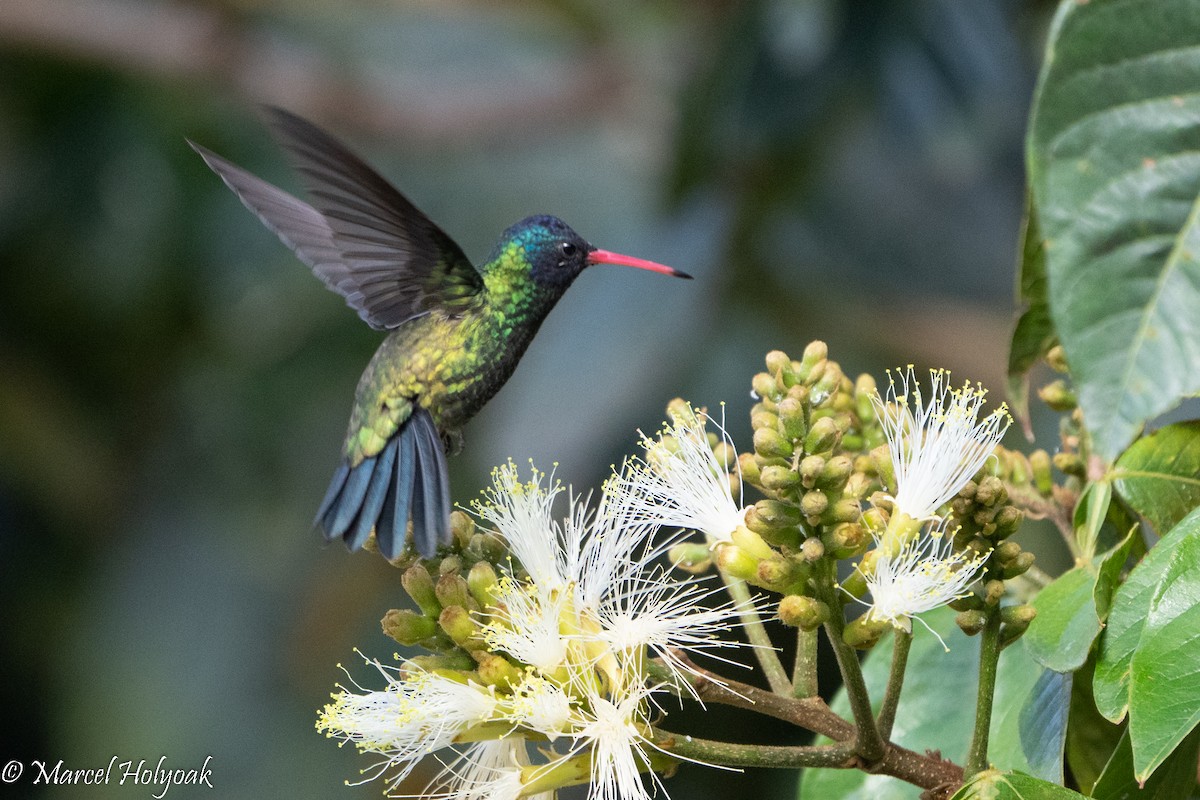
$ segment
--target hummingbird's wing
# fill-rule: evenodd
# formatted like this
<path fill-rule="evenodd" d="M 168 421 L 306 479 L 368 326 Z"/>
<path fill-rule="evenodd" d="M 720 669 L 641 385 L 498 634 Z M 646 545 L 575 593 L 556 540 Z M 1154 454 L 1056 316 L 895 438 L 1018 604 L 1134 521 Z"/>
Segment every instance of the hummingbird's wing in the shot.
<path fill-rule="evenodd" d="M 315 203 L 311 206 L 193 142 L 188 142 L 238 196 L 330 288 L 342 295 L 366 322 L 376 329 L 392 329 L 439 306 L 452 312 L 464 306 L 482 289 L 482 279 L 456 243 L 391 185 L 329 135 L 299 117 L 278 109 L 270 109 L 276 132 L 293 159 Z"/>

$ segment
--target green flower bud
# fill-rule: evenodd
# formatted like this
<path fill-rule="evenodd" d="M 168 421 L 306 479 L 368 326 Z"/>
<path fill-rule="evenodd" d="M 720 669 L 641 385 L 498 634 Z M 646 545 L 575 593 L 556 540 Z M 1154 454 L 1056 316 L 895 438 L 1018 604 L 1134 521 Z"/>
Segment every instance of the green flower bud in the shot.
<path fill-rule="evenodd" d="M 862 517 L 862 511 L 859 501 L 853 498 L 843 498 L 831 504 L 821 516 L 821 523 L 828 525 L 835 525 L 841 523 L 855 523 Z"/>
<path fill-rule="evenodd" d="M 761 500 L 747 510 L 746 519 L 746 525 L 756 532 L 761 534 L 765 531 L 772 531 L 797 526 L 801 521 L 800 511 L 792 504 L 775 500 Z"/>
<path fill-rule="evenodd" d="M 785 389 L 797 383 L 797 378 L 792 366 L 792 361 L 783 351 L 775 350 L 768 353 L 764 359 L 769 373 L 773 376 L 777 385 Z"/>
<path fill-rule="evenodd" d="M 801 557 L 805 562 L 814 563 L 825 556 L 825 547 L 822 541 L 818 538 L 808 538 L 802 544 L 800 550 Z"/>
<path fill-rule="evenodd" d="M 696 411 L 689 402 L 678 397 L 672 399 L 668 404 L 666 410 L 669 418 L 675 425 L 686 427 L 693 427 L 699 425 L 699 419 L 697 416 Z"/>
<path fill-rule="evenodd" d="M 848 480 L 854 469 L 854 461 L 847 455 L 838 455 L 827 460 L 819 475 L 817 482 L 817 487 L 834 493 L 839 492 L 846 486 Z"/>
<path fill-rule="evenodd" d="M 437 617 L 441 611 L 441 605 L 437 599 L 434 588 L 434 582 L 428 571 L 422 566 L 418 564 L 412 566 L 402 574 L 401 579 L 402 586 L 408 595 L 426 616 Z"/>
<path fill-rule="evenodd" d="M 786 399 L 794 400 L 802 406 L 809 404 L 810 394 L 810 390 L 805 384 L 798 384 L 789 388 L 786 395 Z"/>
<path fill-rule="evenodd" d="M 486 607 L 495 604 L 496 592 L 498 584 L 498 578 L 494 569 L 491 564 L 482 561 L 475 564 L 470 570 L 466 579 L 471 595 L 480 607 Z"/>
<path fill-rule="evenodd" d="M 381 621 L 382 631 L 401 645 L 411 646 L 429 638 L 437 633 L 437 624 L 434 619 L 408 609 L 393 609 L 388 611 Z"/>
<path fill-rule="evenodd" d="M 997 513 L 993 521 L 995 528 L 992 537 L 997 540 L 1001 540 L 1016 532 L 1024 518 L 1024 511 L 1013 506 L 1003 506 Z"/>
<path fill-rule="evenodd" d="M 778 614 L 781 621 L 786 625 L 799 628 L 806 631 L 814 631 L 830 619 L 830 609 L 824 602 L 802 595 L 787 595 L 780 602 Z"/>
<path fill-rule="evenodd" d="M 877 506 L 870 506 L 862 514 L 862 524 L 868 533 L 872 533 L 878 536 L 882 536 L 887 527 L 890 516 L 887 512 Z"/>
<path fill-rule="evenodd" d="M 882 485 L 886 488 L 888 492 L 894 493 L 896 490 L 896 481 L 888 445 L 884 444 L 871 451 L 871 456 L 876 466 L 878 476 Z"/>
<path fill-rule="evenodd" d="M 451 532 L 454 540 L 459 550 L 465 550 L 469 544 L 476 531 L 476 527 L 473 520 L 470 516 L 459 510 L 455 510 L 451 512 L 450 521 Z"/>
<path fill-rule="evenodd" d="M 773 378 L 767 373 L 761 372 L 754 375 L 752 379 L 752 389 L 755 395 L 760 398 L 765 399 L 769 398 L 773 399 L 777 397 L 781 394 L 778 386 Z"/>
<path fill-rule="evenodd" d="M 1003 581 L 993 579 L 989 580 L 984 583 L 984 601 L 986 605 L 991 606 L 997 605 L 1004 596 L 1005 590 Z"/>
<path fill-rule="evenodd" d="M 791 456 L 793 451 L 792 444 L 783 438 L 775 428 L 759 428 L 754 431 L 753 440 L 754 448 L 757 453 L 765 457 L 776 457 L 787 458 Z"/>
<path fill-rule="evenodd" d="M 823 417 L 813 421 L 805 439 L 804 450 L 810 454 L 818 454 L 831 451 L 837 443 L 840 436 L 836 423 L 830 417 Z"/>
<path fill-rule="evenodd" d="M 801 441 L 807 432 L 807 424 L 804 407 L 801 401 L 789 396 L 780 401 L 777 406 L 779 429 L 784 437 L 794 442 Z"/>
<path fill-rule="evenodd" d="M 1077 407 L 1077 397 L 1065 380 L 1059 379 L 1039 388 L 1037 392 L 1040 399 L 1053 410 L 1060 412 L 1071 411 Z"/>
<path fill-rule="evenodd" d="M 808 372 L 819 362 L 826 360 L 828 356 L 828 347 L 823 341 L 815 340 L 806 346 L 801 359 L 797 373 L 801 375 L 801 380 L 807 381 Z"/>
<path fill-rule="evenodd" d="M 743 525 L 739 525 L 731 534 L 731 539 L 734 545 L 738 546 L 742 551 L 755 559 L 769 559 L 776 556 L 776 552 L 758 535 Z"/>
<path fill-rule="evenodd" d="M 954 599 L 948 603 L 948 606 L 957 611 L 963 611 L 982 610 L 984 607 L 984 602 L 978 595 L 971 593 L 959 598 Z"/>
<path fill-rule="evenodd" d="M 994 551 L 994 555 L 997 561 L 1002 565 L 1009 563 L 1022 552 L 1020 545 L 1012 541 L 1006 541 L 996 547 Z"/>
<path fill-rule="evenodd" d="M 826 464 L 826 459 L 818 455 L 810 455 L 801 460 L 798 470 L 801 482 L 805 487 L 810 489 L 814 487 Z"/>
<path fill-rule="evenodd" d="M 523 672 L 502 656 L 494 653 L 486 652 L 479 655 L 477 670 L 481 683 L 486 686 L 494 686 L 503 690 L 507 690 L 521 683 Z"/>
<path fill-rule="evenodd" d="M 1004 648 L 1015 641 L 1027 630 L 1029 625 L 1036 616 L 1036 609 L 1029 605 L 1019 605 L 1000 609 L 1002 624 L 999 637 L 1000 648 Z"/>
<path fill-rule="evenodd" d="M 869 649 L 875 645 L 882 636 L 891 626 L 888 622 L 869 618 L 868 613 L 848 623 L 843 633 L 843 641 L 847 644 L 858 649 Z"/>
<path fill-rule="evenodd" d="M 481 642 L 478 637 L 479 627 L 467 609 L 461 606 L 453 605 L 444 608 L 438 618 L 438 625 L 452 641 L 465 649 L 476 649 L 467 645 L 474 645 L 478 647 Z"/>
<path fill-rule="evenodd" d="M 712 449 L 714 457 L 723 470 L 729 471 L 737 461 L 738 457 L 736 449 L 724 441 L 719 441 Z"/>
<path fill-rule="evenodd" d="M 848 522 L 837 525 L 823 534 L 821 539 L 825 546 L 827 552 L 837 559 L 850 558 L 865 551 L 871 540 L 870 536 L 860 523 Z"/>
<path fill-rule="evenodd" d="M 1065 357 L 1065 353 L 1061 345 L 1054 345 L 1047 353 L 1045 357 L 1046 362 L 1051 368 L 1060 373 L 1069 373 L 1069 367 Z"/>
<path fill-rule="evenodd" d="M 1023 551 L 1015 558 L 1003 567 L 1002 574 L 1005 579 L 1010 579 L 1018 576 L 1026 572 L 1033 564 L 1035 560 L 1034 553 L 1027 551 Z"/>
<path fill-rule="evenodd" d="M 738 464 L 743 480 L 752 485 L 761 485 L 761 474 L 760 469 L 756 462 L 753 454 L 749 453 L 743 453 L 738 456 Z"/>
<path fill-rule="evenodd" d="M 461 606 L 465 608 L 471 608 L 475 603 L 466 580 L 460 574 L 450 573 L 441 576 L 435 585 L 435 595 L 438 601 L 443 608 L 450 606 Z"/>
<path fill-rule="evenodd" d="M 716 548 L 714 561 L 721 572 L 738 579 L 749 580 L 757 577 L 757 561 L 734 544 L 722 544 Z"/>
<path fill-rule="evenodd" d="M 854 390 L 855 412 L 864 425 L 873 422 L 876 418 L 876 411 L 872 400 L 877 394 L 877 385 L 875 379 L 867 374 L 862 374 L 856 380 Z"/>
<path fill-rule="evenodd" d="M 829 506 L 829 499 L 824 493 L 818 490 L 813 490 L 804 494 L 800 500 L 800 509 L 802 514 L 809 520 L 810 524 L 815 524 Z"/>
<path fill-rule="evenodd" d="M 1080 478 L 1086 478 L 1086 466 L 1083 460 L 1077 453 L 1067 452 L 1059 452 L 1054 455 L 1052 461 L 1054 466 L 1065 474 Z"/>
<path fill-rule="evenodd" d="M 990 506 L 1000 505 L 1006 502 L 1008 498 L 1007 491 L 1002 481 L 994 476 L 987 476 L 980 482 L 975 493 L 975 501 L 981 505 Z"/>
<path fill-rule="evenodd" d="M 785 466 L 768 466 L 761 470 L 761 478 L 760 485 L 769 490 L 776 492 L 786 493 L 799 486 L 801 479 L 797 473 Z"/>
<path fill-rule="evenodd" d="M 1053 488 L 1053 479 L 1051 469 L 1051 460 L 1049 455 L 1045 450 L 1039 449 L 1030 453 L 1029 459 L 1033 475 L 1034 486 L 1042 496 L 1049 497 Z"/>
<path fill-rule="evenodd" d="M 668 558 L 673 566 L 693 574 L 699 574 L 708 570 L 712 563 L 712 555 L 709 547 L 704 544 L 693 542 L 684 542 L 671 547 L 668 552 Z"/>
<path fill-rule="evenodd" d="M 794 583 L 798 576 L 797 565 L 785 559 L 777 557 L 761 560 L 758 564 L 754 583 L 765 588 L 779 591 Z"/>
<path fill-rule="evenodd" d="M 420 655 L 408 659 L 401 673 L 402 676 L 410 677 L 409 670 L 413 673 L 438 671 L 463 672 L 471 670 L 475 667 L 475 662 L 468 654 L 460 650 L 456 650 L 447 654 L 435 655 Z"/>
<path fill-rule="evenodd" d="M 466 553 L 472 560 L 478 561 L 482 560 L 497 563 L 502 562 L 507 556 L 507 549 L 501 539 L 493 533 L 485 532 L 479 532 L 471 537 Z"/>
<path fill-rule="evenodd" d="M 986 625 L 987 621 L 987 615 L 984 611 L 978 610 L 968 610 L 964 611 L 960 611 L 956 616 L 955 622 L 962 631 L 968 636 L 972 636 L 976 635 L 982 631 Z"/>

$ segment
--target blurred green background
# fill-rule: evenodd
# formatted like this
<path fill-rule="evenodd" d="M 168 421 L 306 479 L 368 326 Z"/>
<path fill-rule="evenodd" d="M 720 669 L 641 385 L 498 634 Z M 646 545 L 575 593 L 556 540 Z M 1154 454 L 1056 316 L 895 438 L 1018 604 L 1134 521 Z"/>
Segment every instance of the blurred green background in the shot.
<path fill-rule="evenodd" d="M 455 498 L 470 501 L 503 458 L 532 459 L 578 486 L 595 486 L 678 394 L 711 408 L 725 400 L 731 435 L 748 445 L 749 379 L 772 347 L 797 355 L 810 339 L 822 338 L 850 375 L 905 363 L 947 367 L 1001 391 L 1012 315 L 1013 268 L 1023 189 L 1022 134 L 1051 4 L 1042 2 L 811 0 L 620 2 L 585 0 L 318 1 L 4 0 L 0 5 L 0 689 L 0 759 L 64 761 L 69 768 L 104 766 L 112 755 L 196 768 L 211 754 L 215 791 L 178 786 L 167 797 L 378 797 L 381 784 L 344 788 L 370 762 L 314 733 L 315 715 L 359 646 L 370 656 L 390 657 L 377 619 L 403 600 L 395 572 L 377 558 L 322 544 L 310 521 L 336 461 L 356 381 L 379 339 L 250 215 L 184 143 L 187 136 L 293 191 L 299 187 L 262 125 L 258 104 L 278 104 L 312 119 L 351 143 L 479 260 L 505 226 L 531 213 L 557 213 L 596 245 L 669 263 L 697 276 L 690 284 L 617 268 L 589 270 L 550 317 L 511 382 L 465 431 L 466 450 L 451 461 Z M 686 767 L 668 786 L 677 799 L 792 791 L 794 775 L 738 776 Z M 30 787 L 27 776 L 0 796 L 147 798 L 143 787 Z M 776 733 L 739 715 L 720 717 L 730 738 L 753 742 Z"/>

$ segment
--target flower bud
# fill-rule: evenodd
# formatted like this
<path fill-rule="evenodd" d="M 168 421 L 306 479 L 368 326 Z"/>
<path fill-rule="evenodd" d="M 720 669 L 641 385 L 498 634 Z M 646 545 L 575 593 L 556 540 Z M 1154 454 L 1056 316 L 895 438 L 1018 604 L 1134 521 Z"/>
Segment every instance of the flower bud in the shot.
<path fill-rule="evenodd" d="M 453 605 L 444 608 L 438 618 L 438 626 L 457 644 L 465 649 L 474 649 L 480 645 L 478 634 L 480 628 L 467 609 L 461 606 Z M 468 643 L 476 647 L 467 647 Z"/>
<path fill-rule="evenodd" d="M 800 551 L 800 557 L 807 563 L 814 563 L 824 557 L 825 553 L 825 547 L 822 541 L 818 538 L 808 538 L 801 544 Z"/>
<path fill-rule="evenodd" d="M 830 612 L 829 607 L 824 602 L 802 595 L 789 595 L 782 598 L 780 602 L 778 614 L 781 621 L 786 625 L 799 628 L 806 631 L 813 631 L 829 620 Z"/>
<path fill-rule="evenodd" d="M 420 655 L 407 659 L 400 673 L 402 677 L 411 677 L 422 672 L 443 671 L 465 671 L 474 669 L 475 662 L 468 654 L 460 650 L 456 650 L 446 654 L 436 655 Z"/>
<path fill-rule="evenodd" d="M 798 470 L 801 482 L 806 488 L 813 488 L 826 463 L 826 459 L 818 455 L 809 455 L 801 460 Z"/>
<path fill-rule="evenodd" d="M 820 517 L 825 511 L 829 505 L 829 499 L 824 493 L 818 490 L 812 490 L 804 494 L 800 500 L 800 508 L 801 512 L 811 524 L 816 524 Z"/>
<path fill-rule="evenodd" d="M 778 386 L 773 378 L 767 373 L 761 372 L 754 375 L 752 379 L 752 390 L 757 397 L 763 399 L 774 399 L 780 394 Z"/>
<path fill-rule="evenodd" d="M 1046 353 L 1045 358 L 1046 363 L 1054 370 L 1060 373 L 1069 373 L 1069 368 L 1065 356 L 1065 352 L 1060 344 L 1056 344 Z"/>
<path fill-rule="evenodd" d="M 843 489 L 854 469 L 854 461 L 847 455 L 838 455 L 827 460 L 820 473 L 817 482 L 818 488 L 836 493 Z"/>
<path fill-rule="evenodd" d="M 783 438 L 775 428 L 759 428 L 754 431 L 753 440 L 754 448 L 757 453 L 765 457 L 774 457 L 787 458 L 791 456 L 793 451 L 792 444 Z"/>
<path fill-rule="evenodd" d="M 776 552 L 758 535 L 743 525 L 739 525 L 731 534 L 731 541 L 744 552 L 756 559 L 768 559 L 776 556 Z"/>
<path fill-rule="evenodd" d="M 831 451 L 837 443 L 840 436 L 836 423 L 830 417 L 823 417 L 812 422 L 804 443 L 804 451 L 810 454 L 818 454 Z"/>
<path fill-rule="evenodd" d="M 785 466 L 767 466 L 761 470 L 761 479 L 760 483 L 762 487 L 775 492 L 786 493 L 799 486 L 801 478 L 795 471 Z"/>
<path fill-rule="evenodd" d="M 858 649 L 869 649 L 874 646 L 885 632 L 891 627 L 890 623 L 880 620 L 870 619 L 869 612 L 847 624 L 843 633 L 843 641 L 847 644 Z"/>
<path fill-rule="evenodd" d="M 797 383 L 797 379 L 792 366 L 792 361 L 784 352 L 777 350 L 773 350 L 766 354 L 765 361 L 768 372 L 772 375 L 777 385 L 785 389 Z"/>
<path fill-rule="evenodd" d="M 1000 647 L 1003 648 L 1015 641 L 1027 630 L 1029 625 L 1036 616 L 1036 609 L 1029 605 L 1019 605 L 1000 609 L 1002 624 L 1000 631 L 999 640 Z"/>
<path fill-rule="evenodd" d="M 1004 596 L 1005 590 L 1003 581 L 993 579 L 984 582 L 984 601 L 986 605 L 991 606 L 997 605 Z"/>
<path fill-rule="evenodd" d="M 470 516 L 459 510 L 453 510 L 450 516 L 450 525 L 453 538 L 459 550 L 464 550 L 468 545 L 472 537 L 476 531 L 476 527 L 473 520 Z"/>
<path fill-rule="evenodd" d="M 860 523 L 848 522 L 837 525 L 823 534 L 821 538 L 827 552 L 837 559 L 849 558 L 863 552 L 870 542 L 870 537 Z"/>
<path fill-rule="evenodd" d="M 442 608 L 436 597 L 433 580 L 428 571 L 422 566 L 418 564 L 412 566 L 401 575 L 401 584 L 408 595 L 426 616 L 437 617 L 440 613 Z"/>
<path fill-rule="evenodd" d="M 1080 478 L 1086 478 L 1086 466 L 1083 460 L 1077 453 L 1069 452 L 1059 452 L 1054 455 L 1052 461 L 1054 466 L 1065 474 Z"/>
<path fill-rule="evenodd" d="M 799 578 L 797 565 L 792 562 L 777 556 L 761 560 L 758 564 L 754 583 L 765 588 L 777 591 L 781 591 L 794 583 Z"/>
<path fill-rule="evenodd" d="M 1020 545 L 1013 541 L 1006 541 L 996 547 L 994 551 L 995 558 L 1001 565 L 1005 565 L 1012 561 L 1022 552 Z"/>
<path fill-rule="evenodd" d="M 1059 379 L 1039 388 L 1037 392 L 1040 399 L 1053 410 L 1063 412 L 1071 411 L 1077 407 L 1077 398 L 1074 392 L 1070 388 L 1065 380 Z"/>
<path fill-rule="evenodd" d="M 1026 572 L 1033 564 L 1035 560 L 1034 553 L 1027 551 L 1023 551 L 1015 558 L 1003 567 L 1002 574 L 1005 579 L 1010 579 L 1018 576 Z"/>
<path fill-rule="evenodd" d="M 957 611 L 964 611 L 981 610 L 985 607 L 983 601 L 977 594 L 971 593 L 962 597 L 956 598 L 950 601 L 947 605 Z"/>
<path fill-rule="evenodd" d="M 830 505 L 822 515 L 821 520 L 822 524 L 831 525 L 842 523 L 856 523 L 862 516 L 861 506 L 858 500 L 851 498 L 843 498 Z"/>
<path fill-rule="evenodd" d="M 1003 506 L 997 513 L 993 521 L 995 529 L 991 537 L 1000 541 L 1016 532 L 1024 518 L 1024 512 L 1014 506 Z"/>
<path fill-rule="evenodd" d="M 441 576 L 435 585 L 435 595 L 438 601 L 443 608 L 450 606 L 460 606 L 469 609 L 476 605 L 466 580 L 460 575 L 455 573 L 449 573 Z"/>
<path fill-rule="evenodd" d="M 743 580 L 749 580 L 757 576 L 757 561 L 734 544 L 723 544 L 717 546 L 714 560 L 719 570 L 729 576 Z"/>
<path fill-rule="evenodd" d="M 700 422 L 695 410 L 689 402 L 678 397 L 672 399 L 668 404 L 666 409 L 669 419 L 676 425 L 682 427 L 698 427 Z"/>
<path fill-rule="evenodd" d="M 799 366 L 796 370 L 802 381 L 808 382 L 808 375 L 812 368 L 819 362 L 826 360 L 828 356 L 828 347 L 823 341 L 815 340 L 806 346 L 801 359 Z"/>
<path fill-rule="evenodd" d="M 865 425 L 872 422 L 876 419 L 876 412 L 872 398 L 878 395 L 876 380 L 870 375 L 864 373 L 857 378 L 854 388 L 855 411 L 860 421 Z"/>
<path fill-rule="evenodd" d="M 486 607 L 495 604 L 498 579 L 494 569 L 490 563 L 481 561 L 472 566 L 466 580 L 472 597 L 480 607 Z"/>
<path fill-rule="evenodd" d="M 401 645 L 412 646 L 436 634 L 438 629 L 435 620 L 429 617 L 408 609 L 393 609 L 388 611 L 381 621 L 382 631 Z"/>
<path fill-rule="evenodd" d="M 482 683 L 487 686 L 494 686 L 503 690 L 508 690 L 522 682 L 523 672 L 502 656 L 495 653 L 486 652 L 477 656 L 478 661 L 477 672 Z"/>
<path fill-rule="evenodd" d="M 777 414 L 780 432 L 788 439 L 794 442 L 802 440 L 807 432 L 807 423 L 803 403 L 797 399 L 790 396 L 780 401 L 777 406 Z"/>
<path fill-rule="evenodd" d="M 879 507 L 874 505 L 863 511 L 861 521 L 866 530 L 870 533 L 880 536 L 884 533 L 888 525 L 890 516 L 886 511 Z"/>
<path fill-rule="evenodd" d="M 745 517 L 747 527 L 760 534 L 767 532 L 797 526 L 801 521 L 801 515 L 798 509 L 792 504 L 774 500 L 761 500 L 748 509 Z"/>
<path fill-rule="evenodd" d="M 1033 484 L 1041 496 L 1049 496 L 1053 487 L 1053 481 L 1051 469 L 1051 460 L 1049 455 L 1044 449 L 1038 449 L 1029 454 L 1029 459 L 1033 476 Z"/>
<path fill-rule="evenodd" d="M 760 469 L 756 462 L 753 454 L 749 453 L 743 453 L 738 456 L 738 464 L 743 480 L 752 485 L 761 485 L 761 474 Z"/>
<path fill-rule="evenodd" d="M 876 465 L 877 471 L 881 484 L 890 492 L 894 493 L 897 487 L 895 475 L 890 455 L 890 450 L 887 444 L 883 444 L 871 451 L 871 456 Z"/>
<path fill-rule="evenodd" d="M 712 448 L 714 458 L 723 470 L 729 471 L 737 461 L 738 455 L 735 448 L 725 441 L 718 441 L 716 445 Z"/>
<path fill-rule="evenodd" d="M 955 621 L 958 626 L 966 635 L 971 636 L 977 635 L 983 630 L 987 622 L 987 615 L 984 611 L 978 610 L 960 611 L 956 616 Z"/>
<path fill-rule="evenodd" d="M 708 570 L 712 563 L 712 555 L 708 546 L 700 543 L 690 542 L 684 542 L 671 547 L 668 552 L 668 559 L 673 566 L 693 574 L 699 574 Z"/>

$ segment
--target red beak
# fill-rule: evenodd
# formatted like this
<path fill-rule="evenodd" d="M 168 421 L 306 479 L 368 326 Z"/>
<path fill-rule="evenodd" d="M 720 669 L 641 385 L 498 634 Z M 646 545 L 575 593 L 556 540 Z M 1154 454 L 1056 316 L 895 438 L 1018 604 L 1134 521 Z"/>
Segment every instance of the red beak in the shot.
<path fill-rule="evenodd" d="M 604 250 L 594 249 L 587 255 L 587 263 L 592 264 L 612 264 L 639 268 L 679 278 L 692 279 L 691 275 L 662 264 Z"/>

